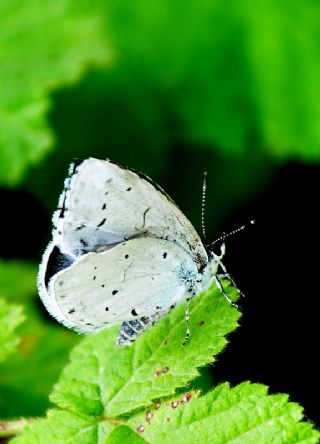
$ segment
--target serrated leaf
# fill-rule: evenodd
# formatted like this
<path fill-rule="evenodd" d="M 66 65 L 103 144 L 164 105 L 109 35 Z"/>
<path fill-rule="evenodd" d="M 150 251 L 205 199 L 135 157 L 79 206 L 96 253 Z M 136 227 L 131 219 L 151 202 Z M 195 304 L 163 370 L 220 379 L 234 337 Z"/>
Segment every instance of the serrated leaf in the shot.
<path fill-rule="evenodd" d="M 96 9 L 99 2 L 91 2 L 90 6 L 83 1 L 74 1 L 64 0 L 57 2 L 50 0 L 44 4 L 37 0 L 30 0 L 22 6 L 18 0 L 3 0 L 0 7 L 1 57 L 0 80 L 1 87 L 0 94 L 1 107 L 0 112 L 0 183 L 10 185 L 15 184 L 29 165 L 36 162 L 46 153 L 53 143 L 53 135 L 47 124 L 45 115 L 50 105 L 49 94 L 55 87 L 76 81 L 84 71 L 86 65 L 106 62 L 110 58 L 103 27 L 102 19 Z"/>
<path fill-rule="evenodd" d="M 20 306 L 6 303 L 4 299 L 0 298 L 0 362 L 4 361 L 8 355 L 10 355 L 15 349 L 19 341 L 19 338 L 15 332 L 16 327 L 23 322 L 25 318 L 22 312 L 22 307 Z"/>
<path fill-rule="evenodd" d="M 171 395 L 175 392 L 176 388 L 184 386 L 198 375 L 197 367 L 203 366 L 214 361 L 214 356 L 221 352 L 227 342 L 225 336 L 236 328 L 240 314 L 236 309 L 230 306 L 217 288 L 214 286 L 190 302 L 191 338 L 185 347 L 183 344 L 186 326 L 183 303 L 137 340 L 132 346 L 119 348 L 115 344 L 118 327 L 106 330 L 96 335 L 85 338 L 79 346 L 75 348 L 71 354 L 71 362 L 63 371 L 60 380 L 52 392 L 50 399 L 59 406 L 81 414 L 88 413 L 88 404 L 97 403 L 97 393 L 100 392 L 100 400 L 104 408 L 104 415 L 113 417 L 126 414 L 133 410 L 150 404 L 153 399 Z M 235 298 L 237 294 L 235 288 L 228 288 Z"/>
<path fill-rule="evenodd" d="M 186 402 L 181 402 L 181 395 L 175 399 L 180 403 L 173 409 L 172 405 L 172 399 L 163 403 L 158 410 L 152 409 L 152 420 L 146 421 L 146 412 L 141 413 L 129 419 L 129 423 L 134 431 L 139 427 L 144 427 L 143 438 L 149 443 L 155 444 L 178 443 L 197 444 L 201 442 L 216 444 L 230 443 L 239 444 L 274 443 L 272 444 L 297 443 L 313 444 L 318 443 L 320 435 L 309 423 L 300 422 L 303 416 L 301 407 L 297 404 L 289 402 L 287 395 L 268 395 L 266 386 L 245 382 L 231 389 L 227 383 L 219 385 L 216 389 L 202 397 L 193 396 Z"/>
<path fill-rule="evenodd" d="M 287 395 L 268 395 L 266 386 L 247 382 L 231 389 L 227 383 L 217 386 L 213 391 L 202 396 L 200 392 L 187 392 L 188 381 L 197 376 L 197 367 L 213 361 L 215 356 L 226 343 L 225 335 L 236 328 L 240 313 L 227 302 L 214 285 L 190 302 L 191 338 L 187 346 L 182 345 L 185 333 L 184 306 L 180 305 L 136 341 L 132 346 L 119 348 L 115 344 L 118 326 L 85 338 L 71 353 L 71 362 L 64 370 L 50 398 L 59 407 L 50 412 L 47 418 L 27 426 L 21 436 L 12 440 L 13 444 L 27 444 L 35 443 L 58 444 L 62 442 L 87 444 L 124 443 L 193 443 L 206 442 L 216 444 L 296 443 L 315 444 L 320 436 L 309 423 L 302 423 L 302 407 L 288 401 Z M 234 288 L 230 287 L 226 290 L 235 300 L 238 295 Z"/>
<path fill-rule="evenodd" d="M 36 284 L 37 267 L 32 264 L 21 261 L 8 261 L 0 260 L 0 297 L 16 304 L 22 305 L 26 318 L 19 330 L 20 341 L 17 352 L 0 365 L 0 405 L 1 419 L 10 418 L 44 415 L 49 403 L 48 396 L 51 389 L 66 361 L 70 349 L 78 340 L 78 336 L 62 327 L 57 323 L 49 323 L 45 317 L 47 312 L 39 300 Z"/>
<path fill-rule="evenodd" d="M 86 337 L 71 353 L 71 362 L 64 370 L 50 397 L 51 401 L 75 417 L 90 418 L 91 423 L 101 426 L 101 440 L 91 442 L 103 442 L 110 430 L 123 421 L 121 415 L 129 415 L 132 410 L 148 406 L 154 398 L 161 398 L 174 394 L 177 388 L 184 386 L 192 379 L 198 376 L 197 368 L 213 361 L 215 355 L 221 351 L 227 342 L 225 336 L 236 328 L 240 313 L 228 303 L 215 286 L 214 286 L 190 302 L 191 337 L 187 345 L 183 346 L 186 326 L 183 304 L 179 306 L 147 332 L 142 335 L 131 347 L 116 347 L 116 337 L 119 327 L 108 329 L 100 333 Z M 226 290 L 234 300 L 238 297 L 237 290 L 226 285 Z M 40 438 L 42 432 L 31 425 L 26 437 L 33 433 Z M 53 438 L 48 443 L 62 442 Z M 20 442 L 26 442 L 23 435 Z M 43 423 L 45 428 L 46 419 Z M 104 436 L 102 430 L 106 431 Z"/>

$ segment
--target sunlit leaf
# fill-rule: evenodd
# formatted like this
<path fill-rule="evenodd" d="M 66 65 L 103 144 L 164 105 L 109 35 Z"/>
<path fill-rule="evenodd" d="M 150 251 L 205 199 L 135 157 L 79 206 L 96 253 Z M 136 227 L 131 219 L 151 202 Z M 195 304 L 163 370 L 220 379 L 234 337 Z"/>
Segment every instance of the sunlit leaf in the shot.
<path fill-rule="evenodd" d="M 1 56 L 0 79 L 0 184 L 15 184 L 29 165 L 40 160 L 53 144 L 53 134 L 46 120 L 46 114 L 50 105 L 49 94 L 55 87 L 76 81 L 90 64 L 105 63 L 110 58 L 102 20 L 96 8 L 99 2 L 91 2 L 92 8 L 84 1 L 71 1 L 65 0 L 57 2 L 50 0 L 44 4 L 38 0 L 31 0 L 22 5 L 18 0 L 2 0 L 0 7 L 0 50 Z"/>

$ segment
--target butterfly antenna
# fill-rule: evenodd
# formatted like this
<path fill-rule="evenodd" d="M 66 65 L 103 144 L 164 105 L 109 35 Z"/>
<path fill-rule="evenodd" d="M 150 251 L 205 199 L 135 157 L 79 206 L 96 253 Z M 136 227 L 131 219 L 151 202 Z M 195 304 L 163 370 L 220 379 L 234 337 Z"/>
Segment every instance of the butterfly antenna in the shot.
<path fill-rule="evenodd" d="M 252 220 L 247 224 L 245 224 L 234 230 L 228 233 L 223 233 L 223 235 L 218 238 L 210 244 L 210 247 L 219 242 L 224 240 L 229 237 L 240 232 L 248 227 L 249 224 L 251 225 L 252 225 L 256 222 L 253 220 Z"/>
<path fill-rule="evenodd" d="M 205 226 L 205 210 L 206 200 L 207 180 L 207 173 L 205 170 L 203 177 L 202 195 L 201 214 L 201 220 L 202 232 L 203 238 L 206 243 L 207 240 Z"/>

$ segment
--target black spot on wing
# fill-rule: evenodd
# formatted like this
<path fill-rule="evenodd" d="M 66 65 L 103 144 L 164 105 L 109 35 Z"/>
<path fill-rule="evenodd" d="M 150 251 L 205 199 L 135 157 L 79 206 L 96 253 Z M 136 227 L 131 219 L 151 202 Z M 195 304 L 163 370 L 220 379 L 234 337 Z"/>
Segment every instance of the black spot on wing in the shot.
<path fill-rule="evenodd" d="M 138 316 L 138 314 L 135 309 L 133 309 L 132 308 L 131 313 L 133 316 Z"/>
<path fill-rule="evenodd" d="M 167 252 L 164 252 L 163 255 L 164 260 L 167 256 Z"/>
<path fill-rule="evenodd" d="M 65 207 L 66 201 L 66 191 L 65 189 L 64 194 L 61 210 L 59 216 L 59 218 L 64 218 L 66 209 Z"/>
<path fill-rule="evenodd" d="M 112 293 L 112 295 L 114 295 L 118 293 L 118 290 L 113 290 Z"/>
<path fill-rule="evenodd" d="M 101 210 L 105 210 L 106 208 L 106 204 L 105 202 L 102 206 Z"/>
<path fill-rule="evenodd" d="M 106 218 L 102 219 L 101 221 L 97 226 L 97 228 L 101 227 L 106 221 Z"/>
<path fill-rule="evenodd" d="M 82 238 L 80 238 L 80 242 L 83 247 L 87 247 L 88 246 L 88 242 L 87 242 Z"/>

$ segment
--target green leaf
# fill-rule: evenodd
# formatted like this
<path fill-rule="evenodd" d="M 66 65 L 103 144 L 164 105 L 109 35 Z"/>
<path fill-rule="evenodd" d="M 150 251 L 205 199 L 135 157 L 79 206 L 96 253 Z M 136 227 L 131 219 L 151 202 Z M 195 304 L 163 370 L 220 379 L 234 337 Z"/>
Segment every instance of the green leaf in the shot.
<path fill-rule="evenodd" d="M 209 364 L 226 344 L 225 336 L 236 328 L 240 312 L 230 305 L 216 287 L 212 287 L 190 302 L 191 339 L 184 347 L 185 326 L 184 305 L 180 305 L 142 336 L 131 346 L 119 348 L 115 344 L 118 326 L 85 338 L 71 353 L 71 362 L 64 370 L 51 395 L 51 400 L 57 407 L 48 413 L 46 418 L 25 427 L 21 436 L 14 439 L 12 444 L 27 444 L 35 443 L 58 444 L 62 442 L 87 444 L 146 443 L 196 443 L 200 442 L 221 443 L 299 443 L 311 444 L 316 443 L 320 435 L 309 423 L 300 422 L 302 418 L 302 408 L 296 404 L 288 402 L 287 395 L 268 395 L 266 386 L 247 382 L 231 389 L 227 383 L 217 386 L 213 391 L 201 396 L 201 392 L 191 389 L 190 381 L 198 376 L 197 367 Z M 224 283 L 227 293 L 235 300 L 238 296 L 237 290 Z"/>
<path fill-rule="evenodd" d="M 176 408 L 171 407 L 173 400 L 163 402 L 160 408 L 149 410 L 153 415 L 152 419 L 146 421 L 146 412 L 141 413 L 129 419 L 129 423 L 134 431 L 139 427 L 144 427 L 143 437 L 147 442 L 163 444 L 173 442 L 178 444 L 208 442 L 215 444 L 230 443 L 239 444 L 272 443 L 276 444 L 285 443 L 298 443 L 312 444 L 318 443 L 320 434 L 314 430 L 311 424 L 299 422 L 302 418 L 302 408 L 297 404 L 289 402 L 287 395 L 267 395 L 267 386 L 245 382 L 231 389 L 227 383 L 219 385 L 211 392 L 199 398 L 190 392 L 191 398 L 186 402 L 181 402 L 182 396 L 174 398 L 179 402 Z"/>
<path fill-rule="evenodd" d="M 13 444 L 54 444 L 52 443 L 60 444 L 64 443 L 73 444 L 85 444 L 104 443 L 105 441 L 99 437 L 103 437 L 110 431 L 105 423 L 98 424 L 92 417 L 81 416 L 65 411 L 52 410 L 47 413 L 47 418 L 36 421 L 32 424 L 26 426 L 22 435 L 10 441 Z"/>
<path fill-rule="evenodd" d="M 53 144 L 53 135 L 46 122 L 46 114 L 50 105 L 49 94 L 54 88 L 77 81 L 89 64 L 105 63 L 109 58 L 102 20 L 99 14 L 99 2 L 72 1 L 64 0 L 58 2 L 49 0 L 44 4 L 37 0 L 30 0 L 22 7 L 18 0 L 2 0 L 0 8 L 1 59 L 0 80 L 1 87 L 0 98 L 1 105 L 0 114 L 0 184 L 12 185 L 16 183 L 29 165 L 39 161 Z"/>
<path fill-rule="evenodd" d="M 118 444 L 127 443 L 125 442 L 132 444 L 142 444 L 147 442 L 130 428 L 126 426 L 122 425 L 114 429 L 108 437 L 106 443 L 107 444 Z"/>
<path fill-rule="evenodd" d="M 4 299 L 0 298 L 0 362 L 6 359 L 7 356 L 11 354 L 14 350 L 19 341 L 19 339 L 15 332 L 16 327 L 21 324 L 24 319 L 24 315 L 22 313 L 22 309 L 19 305 L 7 304 Z"/>
<path fill-rule="evenodd" d="M 99 424 L 106 421 L 109 428 L 119 424 L 121 415 L 128 415 L 134 410 L 151 405 L 153 400 L 173 395 L 177 389 L 183 387 L 200 374 L 196 368 L 212 362 L 214 358 L 224 347 L 227 341 L 225 336 L 236 328 L 240 313 L 228 303 L 217 288 L 214 286 L 190 302 L 191 337 L 188 343 L 183 347 L 186 326 L 185 322 L 184 305 L 180 305 L 147 332 L 140 336 L 131 347 L 116 347 L 116 338 L 118 326 L 84 338 L 71 354 L 71 362 L 64 370 L 50 397 L 51 401 L 65 411 L 83 418 L 91 418 L 92 423 Z M 226 291 L 234 300 L 238 297 L 237 290 L 226 285 Z M 48 442 L 60 442 L 53 440 Z"/>
<path fill-rule="evenodd" d="M 0 263 L 0 298 L 4 298 L 9 301 L 23 306 L 26 319 L 19 329 L 20 340 L 17 353 L 15 353 L 8 359 L 0 365 L 0 405 L 1 419 L 44 415 L 49 405 L 48 398 L 49 393 L 61 370 L 66 363 L 70 349 L 78 340 L 78 335 L 64 328 L 54 321 L 49 324 L 46 312 L 37 294 L 36 281 L 37 269 L 34 265 L 21 261 L 2 261 Z"/>
<path fill-rule="evenodd" d="M 225 336 L 236 328 L 240 313 L 228 303 L 217 288 L 214 286 L 190 302 L 191 338 L 185 347 L 183 344 L 186 326 L 183 303 L 176 309 L 139 338 L 133 346 L 120 348 L 115 345 L 118 326 L 108 329 L 97 335 L 87 337 L 71 354 L 71 362 L 63 371 L 59 382 L 54 389 L 50 399 L 60 407 L 79 413 L 100 414 L 103 408 L 106 416 L 118 416 L 148 405 L 155 399 L 174 394 L 177 387 L 182 387 L 199 375 L 197 368 L 214 361 L 214 356 L 221 352 L 227 342 Z M 236 297 L 236 289 L 230 288 L 231 293 Z M 160 376 L 156 377 L 158 371 Z M 168 370 L 162 373 L 163 369 Z"/>

